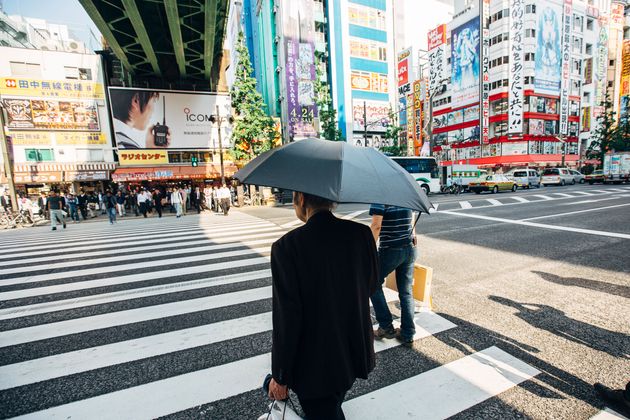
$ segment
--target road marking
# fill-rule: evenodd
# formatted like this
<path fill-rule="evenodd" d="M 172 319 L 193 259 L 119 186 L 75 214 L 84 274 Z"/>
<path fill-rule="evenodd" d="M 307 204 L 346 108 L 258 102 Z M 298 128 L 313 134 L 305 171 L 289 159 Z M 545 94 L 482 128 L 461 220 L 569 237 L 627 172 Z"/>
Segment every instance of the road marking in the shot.
<path fill-rule="evenodd" d="M 460 201 L 459 204 L 462 209 L 467 209 L 472 208 L 472 204 L 468 201 Z"/>
<path fill-rule="evenodd" d="M 551 194 L 557 195 L 563 197 L 571 198 L 575 198 L 575 196 L 569 194 L 563 193 L 553 193 Z"/>
<path fill-rule="evenodd" d="M 177 412 L 260 388 L 262 378 L 271 371 L 270 352 L 260 355 L 213 367 L 121 390 L 27 414 L 17 418 L 29 419 L 74 418 L 90 418 L 99 412 L 99 419 L 152 419 Z M 424 311 L 415 317 L 417 331 L 415 339 L 421 339 L 455 327 L 456 325 L 434 313 Z M 379 352 L 401 345 L 396 339 L 378 341 L 374 343 L 375 351 Z M 142 401 L 142 411 L 138 412 L 138 401 Z"/>
<path fill-rule="evenodd" d="M 509 197 L 519 202 L 524 203 L 528 203 L 531 201 L 529 200 L 528 200 L 522 197 Z"/>
<path fill-rule="evenodd" d="M 538 197 L 544 200 L 554 200 L 554 198 L 544 195 L 531 195 L 534 197 Z"/>
<path fill-rule="evenodd" d="M 141 270 L 147 267 L 148 262 L 140 262 L 107 267 L 99 267 L 64 271 L 60 273 L 54 273 L 37 275 L 25 277 L 17 277 L 0 280 L 0 286 L 31 283 L 43 281 L 56 280 L 62 278 L 93 275 L 105 272 L 117 272 L 131 270 Z M 270 252 L 271 247 L 269 246 L 258 248 L 224 252 L 207 255 L 202 255 L 164 259 L 159 261 L 160 265 L 165 266 L 172 264 L 180 264 L 210 260 L 216 260 L 226 258 L 241 256 L 254 256 Z M 153 275 L 157 275 L 160 271 L 156 271 Z"/>
<path fill-rule="evenodd" d="M 346 220 L 351 220 L 355 218 L 357 216 L 362 214 L 366 212 L 368 210 L 363 210 L 359 211 L 355 211 L 340 218 Z"/>
<path fill-rule="evenodd" d="M 166 294 L 186 291 L 228 284 L 233 284 L 272 277 L 269 269 L 229 275 L 205 278 L 197 280 L 154 286 L 133 289 L 116 292 L 99 294 L 35 304 L 0 309 L 0 320 L 10 319 L 60 311 L 110 303 L 132 299 L 137 299 Z"/>
<path fill-rule="evenodd" d="M 433 203 L 433 208 L 430 208 L 429 211 L 430 214 L 438 212 L 438 208 L 440 204 L 438 203 Z"/>
<path fill-rule="evenodd" d="M 494 206 L 497 206 L 502 205 L 504 204 L 495 199 L 485 199 Z"/>
<path fill-rule="evenodd" d="M 626 417 L 609 408 L 606 408 L 598 413 L 598 414 L 590 418 L 590 420 L 628 420 Z"/>
<path fill-rule="evenodd" d="M 463 213 L 451 211 L 443 211 L 442 213 L 458 216 L 498 222 L 532 227 L 536 227 L 546 229 L 572 232 L 592 235 L 625 239 L 630 239 L 630 235 L 620 233 L 585 229 L 562 226 L 558 226 L 534 223 L 526 221 L 508 219 Z"/>
<path fill-rule="evenodd" d="M 609 193 L 609 191 L 605 190 L 589 190 L 592 192 L 607 193 Z"/>
<path fill-rule="evenodd" d="M 287 223 L 280 225 L 280 227 L 286 229 L 294 227 L 304 223 L 300 220 L 298 219 Z"/>
<path fill-rule="evenodd" d="M 493 346 L 444 365 L 348 401 L 342 406 L 347 418 L 383 420 L 409 418 L 421 418 L 425 420 L 442 419 L 447 418 L 512 388 L 517 385 L 538 375 L 539 371 L 498 348 Z"/>
<path fill-rule="evenodd" d="M 580 201 L 577 202 L 563 203 L 560 205 L 567 206 L 579 204 L 587 204 L 599 202 L 604 201 L 614 200 L 620 198 L 622 198 L 618 196 L 615 196 L 611 197 L 603 198 L 599 199 L 595 199 Z"/>
<path fill-rule="evenodd" d="M 577 194 L 592 196 L 593 194 L 589 193 L 591 192 L 577 191 L 572 191 L 572 193 Z"/>
<path fill-rule="evenodd" d="M 625 192 L 625 189 L 619 188 L 608 188 L 607 191 L 620 192 Z"/>
<path fill-rule="evenodd" d="M 269 285 L 264 287 L 181 301 L 121 311 L 33 326 L 19 329 L 0 332 L 0 348 L 41 340 L 128 324 L 153 320 L 174 316 L 213 309 L 265 299 L 272 298 L 272 289 Z"/>
<path fill-rule="evenodd" d="M 568 215 L 583 213 L 597 211 L 613 208 L 621 207 L 630 206 L 630 202 L 625 204 L 615 205 L 611 206 L 601 207 L 592 209 L 580 210 L 571 212 L 561 213 L 551 215 L 541 216 L 523 219 L 520 219 L 520 221 L 526 221 L 558 217 Z"/>

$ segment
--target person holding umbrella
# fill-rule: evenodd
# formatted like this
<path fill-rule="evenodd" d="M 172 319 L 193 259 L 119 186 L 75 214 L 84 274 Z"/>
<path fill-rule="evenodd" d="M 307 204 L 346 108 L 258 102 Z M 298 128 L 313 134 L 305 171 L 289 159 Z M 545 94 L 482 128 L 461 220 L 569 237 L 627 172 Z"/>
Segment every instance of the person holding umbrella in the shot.
<path fill-rule="evenodd" d="M 369 301 L 378 284 L 378 266 L 375 242 L 369 228 L 358 223 L 336 218 L 331 211 L 334 205 L 332 201 L 306 193 L 296 192 L 293 199 L 296 215 L 305 225 L 290 232 L 273 244 L 271 254 L 273 309 L 272 378 L 269 384 L 269 397 L 278 400 L 287 399 L 289 387 L 295 392 L 308 419 L 344 419 L 341 405 L 347 392 L 357 378 L 366 379 L 375 366 L 375 359 Z"/>

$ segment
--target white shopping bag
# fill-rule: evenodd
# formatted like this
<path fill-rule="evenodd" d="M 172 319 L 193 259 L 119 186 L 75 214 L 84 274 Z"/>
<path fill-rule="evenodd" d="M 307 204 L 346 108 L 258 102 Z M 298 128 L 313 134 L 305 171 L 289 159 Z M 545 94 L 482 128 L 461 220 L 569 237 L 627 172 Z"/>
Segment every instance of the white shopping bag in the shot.
<path fill-rule="evenodd" d="M 269 411 L 258 418 L 258 420 L 302 420 L 302 418 L 291 408 L 287 402 L 283 401 L 276 401 L 278 400 L 272 402 L 269 406 Z"/>

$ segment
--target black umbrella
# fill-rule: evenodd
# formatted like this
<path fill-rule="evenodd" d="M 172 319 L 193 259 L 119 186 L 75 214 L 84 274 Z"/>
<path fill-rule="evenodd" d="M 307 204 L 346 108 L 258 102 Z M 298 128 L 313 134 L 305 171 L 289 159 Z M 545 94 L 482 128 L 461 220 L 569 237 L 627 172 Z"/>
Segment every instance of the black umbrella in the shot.
<path fill-rule="evenodd" d="M 302 192 L 318 196 L 340 203 L 374 203 L 397 206 L 427 213 L 432 206 L 425 193 L 409 173 L 394 161 L 373 148 L 353 146 L 343 141 L 337 142 L 315 139 L 307 139 L 288 144 L 264 153 L 253 160 L 233 176 L 245 184 L 266 186 Z"/>

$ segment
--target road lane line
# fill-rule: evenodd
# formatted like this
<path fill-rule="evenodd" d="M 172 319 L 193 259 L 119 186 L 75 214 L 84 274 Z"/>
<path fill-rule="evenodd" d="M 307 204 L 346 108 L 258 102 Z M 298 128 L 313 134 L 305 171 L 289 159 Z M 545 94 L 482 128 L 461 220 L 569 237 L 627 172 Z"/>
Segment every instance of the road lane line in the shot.
<path fill-rule="evenodd" d="M 462 209 L 467 209 L 472 208 L 472 204 L 468 201 L 459 201 L 459 204 Z"/>
<path fill-rule="evenodd" d="M 441 214 L 448 214 L 456 216 L 474 218 L 483 220 L 494 221 L 502 223 L 519 225 L 546 229 L 572 232 L 592 235 L 625 239 L 630 239 L 630 235 L 614 232 L 601 231 L 577 228 L 562 226 L 558 226 L 535 223 L 524 221 L 485 216 L 451 211 L 442 211 Z"/>
<path fill-rule="evenodd" d="M 529 200 L 528 200 L 522 197 L 510 197 L 510 198 L 522 203 L 528 203 L 531 201 Z"/>
<path fill-rule="evenodd" d="M 544 200 L 553 200 L 555 199 L 546 195 L 531 195 L 534 197 L 538 197 Z"/>
<path fill-rule="evenodd" d="M 503 203 L 495 199 L 484 199 L 493 205 L 494 206 L 498 206 L 503 205 Z"/>
<path fill-rule="evenodd" d="M 572 191 L 572 193 L 578 194 L 591 196 L 594 195 L 589 192 L 579 191 Z"/>
<path fill-rule="evenodd" d="M 409 418 L 421 418 L 425 420 L 435 420 L 448 418 L 507 390 L 539 374 L 538 370 L 494 346 L 444 365 L 345 402 L 342 408 L 348 418 L 382 420 Z"/>
<path fill-rule="evenodd" d="M 270 352 L 260 355 L 213 367 L 164 379 L 82 400 L 77 401 L 18 417 L 24 419 L 79 418 L 89 418 L 99 412 L 99 419 L 152 419 L 223 399 L 260 388 L 261 378 L 271 371 Z M 416 341 L 455 327 L 456 325 L 432 312 L 422 312 L 415 317 L 416 327 Z M 375 351 L 380 352 L 401 345 L 396 339 L 378 341 L 374 343 Z M 139 413 L 137 409 L 138 400 L 143 402 L 143 409 Z"/>
<path fill-rule="evenodd" d="M 349 214 L 343 216 L 343 217 L 340 218 L 346 220 L 351 220 L 360 215 L 364 213 L 369 210 L 359 210 L 361 211 L 356 211 Z"/>
<path fill-rule="evenodd" d="M 577 198 L 574 196 L 569 194 L 563 193 L 553 193 L 551 194 L 557 195 L 562 197 L 573 198 Z"/>
<path fill-rule="evenodd" d="M 622 204 L 590 209 L 580 210 L 571 212 L 561 213 L 550 215 L 541 216 L 523 219 L 520 219 L 520 221 L 528 221 L 541 219 L 558 217 L 568 215 L 583 213 L 597 211 L 614 208 L 621 207 L 630 206 L 630 203 Z"/>
<path fill-rule="evenodd" d="M 438 203 L 433 203 L 433 207 L 429 209 L 429 213 L 432 214 L 438 212 L 438 209 L 440 204 Z"/>

